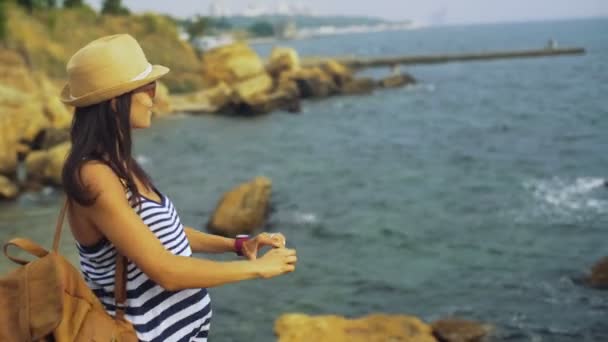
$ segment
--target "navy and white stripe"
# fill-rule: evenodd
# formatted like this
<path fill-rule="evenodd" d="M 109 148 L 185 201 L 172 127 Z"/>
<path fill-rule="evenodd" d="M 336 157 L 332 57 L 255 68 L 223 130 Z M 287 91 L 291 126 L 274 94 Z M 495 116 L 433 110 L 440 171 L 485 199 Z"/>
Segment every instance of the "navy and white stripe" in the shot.
<path fill-rule="evenodd" d="M 212 313 L 209 294 L 206 289 L 190 289 L 175 291 L 167 291 L 150 279 L 130 260 L 127 265 L 127 298 L 125 316 L 134 326 L 140 341 L 207 341 Z M 182 224 L 172 202 L 155 188 L 161 199 L 160 203 L 141 195 L 142 201 L 137 205 L 131 205 L 149 228 L 169 251 L 176 255 L 191 256 L 192 252 Z M 80 267 L 86 281 L 105 307 L 108 314 L 115 315 L 114 289 L 114 280 L 116 256 L 116 248 L 105 239 L 93 246 L 82 246 L 77 243 L 80 256 Z M 131 203 L 132 192 L 128 189 L 126 195 Z"/>

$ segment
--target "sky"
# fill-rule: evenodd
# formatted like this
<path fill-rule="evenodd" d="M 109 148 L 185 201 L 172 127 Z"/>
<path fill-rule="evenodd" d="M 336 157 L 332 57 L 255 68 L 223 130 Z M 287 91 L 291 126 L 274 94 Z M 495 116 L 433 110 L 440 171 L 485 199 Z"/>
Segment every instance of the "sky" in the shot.
<path fill-rule="evenodd" d="M 424 24 L 459 24 L 547 20 L 574 18 L 601 17 L 608 17 L 608 0 L 415 0 L 275 0 L 223 0 L 224 5 L 234 11 L 238 11 L 245 8 L 250 4 L 275 7 L 278 2 L 289 4 L 301 3 L 310 8 L 315 14 L 324 15 L 338 15 L 371 16 L 397 21 L 411 19 Z M 151 11 L 171 14 L 180 17 L 186 17 L 198 13 L 203 15 L 209 12 L 211 0 L 123 0 L 124 4 L 134 12 Z M 102 0 L 84 0 L 91 5 L 99 9 Z"/>

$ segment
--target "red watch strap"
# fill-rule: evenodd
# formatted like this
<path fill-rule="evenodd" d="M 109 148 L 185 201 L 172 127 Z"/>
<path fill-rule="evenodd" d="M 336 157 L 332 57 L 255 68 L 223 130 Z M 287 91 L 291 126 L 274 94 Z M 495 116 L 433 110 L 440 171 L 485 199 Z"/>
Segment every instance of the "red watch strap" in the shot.
<path fill-rule="evenodd" d="M 238 256 L 243 256 L 242 250 L 243 248 L 243 243 L 249 239 L 249 235 L 237 235 L 235 239 L 234 247 L 235 251 Z"/>

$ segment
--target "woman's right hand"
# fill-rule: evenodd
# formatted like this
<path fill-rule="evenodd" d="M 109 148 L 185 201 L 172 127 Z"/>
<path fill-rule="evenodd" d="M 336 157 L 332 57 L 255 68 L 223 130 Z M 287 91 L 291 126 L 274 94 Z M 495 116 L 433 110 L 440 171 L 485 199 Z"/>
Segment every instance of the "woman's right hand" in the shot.
<path fill-rule="evenodd" d="M 270 278 L 294 271 L 297 260 L 296 251 L 295 249 L 279 248 L 275 248 L 270 250 L 260 258 L 251 262 L 256 263 L 259 275 L 263 278 Z"/>

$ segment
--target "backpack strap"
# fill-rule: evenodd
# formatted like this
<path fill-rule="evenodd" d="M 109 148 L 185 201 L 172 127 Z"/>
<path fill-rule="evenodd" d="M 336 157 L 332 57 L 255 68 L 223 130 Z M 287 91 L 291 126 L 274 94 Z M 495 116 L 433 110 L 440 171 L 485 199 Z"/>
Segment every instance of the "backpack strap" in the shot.
<path fill-rule="evenodd" d="M 127 266 L 127 262 L 126 257 L 117 252 L 115 274 L 115 292 L 114 292 L 116 307 L 116 312 L 115 316 L 117 319 L 124 320 L 124 313 L 126 306 L 126 302 L 127 294 L 126 296 Z M 57 252 L 58 250 L 60 238 L 66 211 L 68 203 L 67 195 L 57 221 L 53 245 L 53 251 Z"/>
<path fill-rule="evenodd" d="M 14 238 L 5 243 L 3 249 L 5 256 L 14 262 L 23 265 L 29 263 L 29 261 L 16 257 L 10 255 L 7 249 L 11 246 L 14 246 L 31 254 L 40 258 L 46 256 L 49 252 L 45 249 L 39 245 L 30 240 L 22 238 Z"/>
<path fill-rule="evenodd" d="M 63 225 L 65 215 L 68 205 L 68 197 L 66 196 L 58 218 L 56 224 L 55 232 L 53 241 L 52 250 L 57 253 L 59 248 L 59 244 L 61 236 L 61 232 Z"/>

